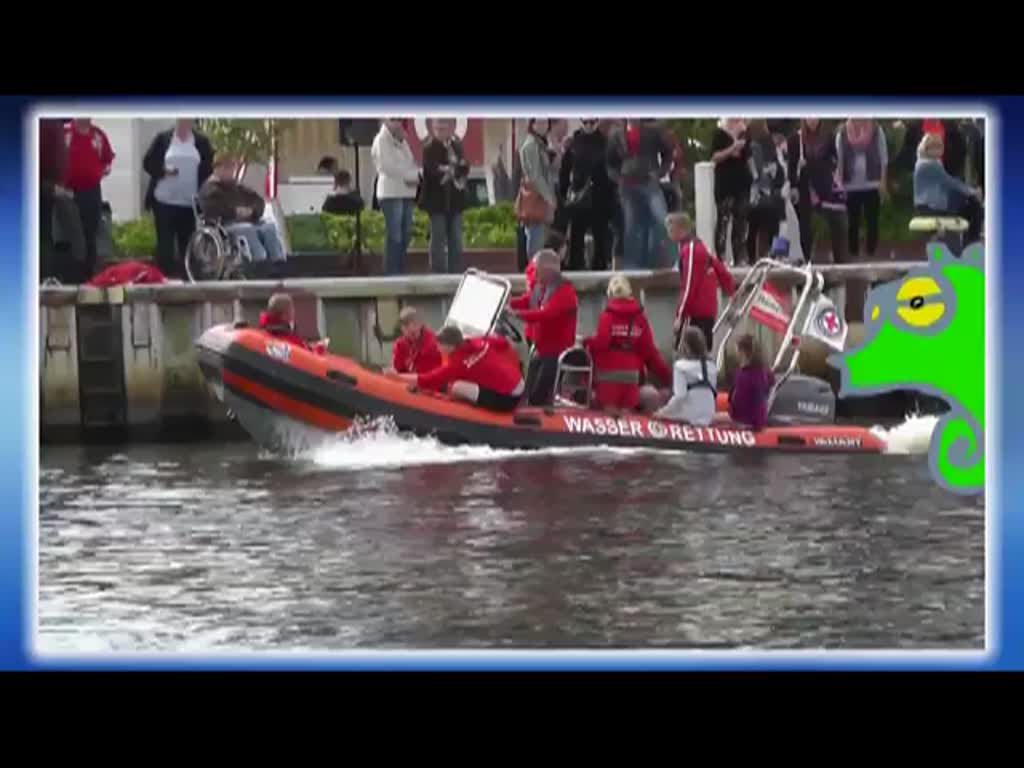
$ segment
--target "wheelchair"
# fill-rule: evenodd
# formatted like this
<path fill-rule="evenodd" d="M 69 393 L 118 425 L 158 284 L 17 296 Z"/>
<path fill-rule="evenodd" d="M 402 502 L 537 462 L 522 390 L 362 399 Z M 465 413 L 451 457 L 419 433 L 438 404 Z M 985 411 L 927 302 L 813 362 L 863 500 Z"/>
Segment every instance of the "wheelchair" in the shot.
<path fill-rule="evenodd" d="M 251 261 L 251 253 L 246 239 L 229 232 L 219 219 L 210 219 L 203 214 L 198 198 L 193 198 L 193 211 L 196 223 L 195 230 L 188 243 L 185 258 L 186 273 L 190 283 L 225 280 L 246 280 L 244 266 Z"/>

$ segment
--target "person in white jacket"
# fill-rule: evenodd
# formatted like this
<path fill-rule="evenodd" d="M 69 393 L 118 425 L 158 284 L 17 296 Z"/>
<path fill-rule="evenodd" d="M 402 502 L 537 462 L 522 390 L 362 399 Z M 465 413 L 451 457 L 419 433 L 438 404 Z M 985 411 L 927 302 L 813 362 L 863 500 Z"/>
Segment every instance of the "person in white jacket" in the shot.
<path fill-rule="evenodd" d="M 407 139 L 403 121 L 399 118 L 386 118 L 371 147 L 371 155 L 378 174 L 376 192 L 385 221 L 386 234 L 385 255 L 385 275 L 403 275 L 405 258 L 411 240 L 413 212 L 417 190 L 420 182 L 420 170 L 417 166 Z"/>
<path fill-rule="evenodd" d="M 685 330 L 681 346 L 682 356 L 673 365 L 673 393 L 667 404 L 654 415 L 697 426 L 706 426 L 712 423 L 716 409 L 717 393 L 716 389 L 717 371 L 715 363 L 709 359 L 703 332 L 692 325 Z"/>

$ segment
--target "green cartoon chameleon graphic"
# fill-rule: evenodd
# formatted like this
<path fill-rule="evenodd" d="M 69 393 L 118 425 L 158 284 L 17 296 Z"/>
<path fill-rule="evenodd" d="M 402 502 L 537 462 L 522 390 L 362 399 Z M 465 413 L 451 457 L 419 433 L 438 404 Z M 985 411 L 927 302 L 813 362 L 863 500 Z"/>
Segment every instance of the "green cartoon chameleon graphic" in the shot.
<path fill-rule="evenodd" d="M 985 283 L 983 267 L 984 252 L 981 245 L 972 245 L 958 259 L 942 244 L 930 244 L 928 265 L 914 270 L 900 280 L 878 286 L 869 292 L 865 306 L 866 337 L 860 347 L 829 357 L 829 364 L 841 371 L 840 397 L 877 394 L 900 389 L 914 390 L 944 399 L 952 408 L 937 424 L 930 443 L 929 464 L 933 477 L 942 487 L 959 494 L 983 493 L 985 478 Z"/>

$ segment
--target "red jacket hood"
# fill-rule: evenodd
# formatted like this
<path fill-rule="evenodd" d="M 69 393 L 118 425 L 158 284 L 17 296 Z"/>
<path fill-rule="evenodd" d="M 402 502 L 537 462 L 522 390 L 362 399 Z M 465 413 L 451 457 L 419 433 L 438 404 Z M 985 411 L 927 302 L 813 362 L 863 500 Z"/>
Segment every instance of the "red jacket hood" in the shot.
<path fill-rule="evenodd" d="M 637 299 L 631 297 L 627 298 L 615 298 L 608 301 L 607 306 L 607 310 L 617 315 L 628 318 L 643 314 L 644 310 Z"/>

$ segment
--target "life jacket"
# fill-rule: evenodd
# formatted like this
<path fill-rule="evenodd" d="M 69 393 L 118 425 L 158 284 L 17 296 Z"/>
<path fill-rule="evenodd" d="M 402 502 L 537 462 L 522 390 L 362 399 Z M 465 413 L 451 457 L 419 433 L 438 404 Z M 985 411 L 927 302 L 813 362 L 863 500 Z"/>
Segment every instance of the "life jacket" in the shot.
<path fill-rule="evenodd" d="M 277 338 L 279 338 L 306 349 L 312 349 L 307 341 L 295 332 L 291 325 L 286 323 L 278 313 L 265 311 L 260 313 L 259 322 L 259 327 L 263 330 Z"/>
<path fill-rule="evenodd" d="M 701 357 L 700 361 L 701 377 L 698 381 L 692 384 L 688 380 L 687 385 L 689 390 L 705 388 L 712 392 L 713 397 L 717 399 L 717 389 L 714 383 L 709 379 L 707 368 L 707 358 Z"/>

